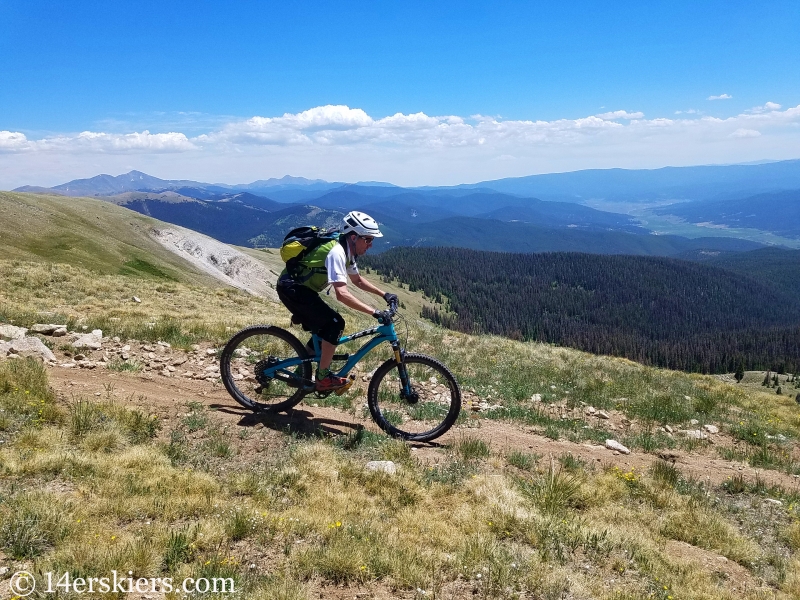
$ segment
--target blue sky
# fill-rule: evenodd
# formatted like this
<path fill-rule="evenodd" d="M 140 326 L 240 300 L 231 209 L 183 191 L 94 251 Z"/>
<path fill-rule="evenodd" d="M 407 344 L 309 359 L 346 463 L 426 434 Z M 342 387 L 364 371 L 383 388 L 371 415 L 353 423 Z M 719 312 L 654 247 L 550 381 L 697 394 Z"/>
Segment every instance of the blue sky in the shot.
<path fill-rule="evenodd" d="M 341 2 L 119 2 L 0 0 L 0 187 L 30 183 L 51 184 L 75 177 L 138 168 L 168 178 L 189 177 L 233 182 L 286 174 L 342 180 L 382 179 L 404 184 L 452 183 L 539 172 L 615 166 L 636 168 L 800 157 L 800 78 L 800 2 Z M 585 120 L 600 114 L 606 125 Z M 384 121 L 398 113 L 407 118 Z"/>

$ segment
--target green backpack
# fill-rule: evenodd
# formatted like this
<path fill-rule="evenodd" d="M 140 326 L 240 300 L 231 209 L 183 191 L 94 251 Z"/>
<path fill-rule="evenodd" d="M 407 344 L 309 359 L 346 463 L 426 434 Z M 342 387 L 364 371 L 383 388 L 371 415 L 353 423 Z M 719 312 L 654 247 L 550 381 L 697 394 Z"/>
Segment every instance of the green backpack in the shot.
<path fill-rule="evenodd" d="M 285 237 L 280 250 L 280 256 L 286 264 L 286 271 L 294 281 L 308 286 L 317 291 L 321 291 L 327 283 L 327 271 L 324 265 L 326 256 L 338 241 L 340 233 L 337 229 L 323 230 L 315 226 L 303 226 L 291 230 Z M 325 274 L 324 278 L 318 276 Z"/>

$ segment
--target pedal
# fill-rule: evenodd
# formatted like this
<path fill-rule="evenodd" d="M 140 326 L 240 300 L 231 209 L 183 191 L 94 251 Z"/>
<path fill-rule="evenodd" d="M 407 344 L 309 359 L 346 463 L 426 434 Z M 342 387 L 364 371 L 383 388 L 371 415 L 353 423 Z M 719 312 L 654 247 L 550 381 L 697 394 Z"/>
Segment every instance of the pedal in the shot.
<path fill-rule="evenodd" d="M 349 381 L 342 387 L 335 390 L 334 393 L 339 396 L 340 396 L 348 390 L 354 384 L 355 380 L 355 375 L 351 374 L 349 377 Z"/>

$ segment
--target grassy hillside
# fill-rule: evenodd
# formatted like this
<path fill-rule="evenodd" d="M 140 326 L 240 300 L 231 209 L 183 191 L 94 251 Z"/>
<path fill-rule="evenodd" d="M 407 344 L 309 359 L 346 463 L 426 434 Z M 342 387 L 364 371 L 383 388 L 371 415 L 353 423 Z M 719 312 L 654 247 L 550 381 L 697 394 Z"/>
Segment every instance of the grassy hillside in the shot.
<path fill-rule="evenodd" d="M 4 192 L 0 192 L 0 221 L 3 231 L 0 241 L 0 255 L 4 259 L 18 259 L 46 263 L 59 263 L 82 267 L 96 273 L 131 275 L 153 280 L 201 283 L 216 288 L 214 280 L 198 271 L 150 238 L 147 231 L 159 221 L 100 200 Z"/>
<path fill-rule="evenodd" d="M 94 384 L 101 397 L 71 387 L 71 396 L 55 395 L 42 368 L 26 361 L 0 362 L 0 406 L 3 410 L 0 457 L 0 546 L 13 570 L 24 564 L 39 571 L 69 569 L 94 576 L 121 565 L 142 577 L 232 577 L 239 591 L 235 598 L 310 598 L 337 592 L 391 596 L 591 598 L 793 598 L 800 592 L 800 531 L 795 511 L 800 495 L 789 481 L 784 486 L 746 475 L 711 483 L 656 457 L 689 455 L 718 469 L 727 459 L 791 474 L 800 471 L 796 459 L 800 425 L 793 400 L 751 387 L 738 387 L 707 377 L 685 375 L 544 345 L 452 333 L 411 320 L 410 348 L 435 354 L 454 369 L 465 388 L 495 407 L 468 417 L 440 449 L 416 450 L 368 430 L 325 434 L 329 424 L 345 422 L 361 415 L 361 391 L 338 412 L 319 420 L 309 434 L 303 425 L 316 398 L 298 410 L 299 432 L 287 436 L 280 422 L 252 420 L 223 400 L 207 406 L 199 394 L 187 395 L 170 383 L 167 403 L 129 394 L 144 379 L 124 374 Z M 161 307 L 183 306 L 186 313 L 169 328 L 154 327 L 158 339 L 218 342 L 235 313 L 247 312 L 287 325 L 279 307 L 243 303 L 243 296 L 213 296 L 203 305 L 178 283 L 154 292 L 147 301 Z M 615 466 L 610 452 L 604 461 L 584 458 L 580 449 L 616 437 L 640 455 L 653 454 L 652 467 Z M 719 425 L 725 433 L 716 443 L 668 436 L 660 426 L 687 427 L 691 418 Z M 110 333 L 141 336 L 107 315 L 119 315 L 112 303 L 76 309 L 92 327 L 98 318 Z M 552 442 L 550 456 L 534 449 L 504 447 L 502 429 L 493 444 L 481 436 L 499 425 L 508 435 Z M 366 460 L 394 460 L 400 471 L 395 477 L 363 470 Z M 611 422 L 585 416 L 585 404 L 613 414 Z M 82 284 L 71 267 L 59 285 L 74 290 Z M 131 278 L 108 276 L 107 285 L 124 285 Z M 199 321 L 214 326 L 202 331 L 191 326 Z"/>
<path fill-rule="evenodd" d="M 309 398 L 290 416 L 256 417 L 238 409 L 216 383 L 190 381 L 146 372 L 49 368 L 23 360 L 0 360 L 0 553 L 10 573 L 23 568 L 34 573 L 66 570 L 88 577 L 125 569 L 140 577 L 223 577 L 232 579 L 238 591 L 223 598 L 298 599 L 327 597 L 656 599 L 788 599 L 800 596 L 800 495 L 794 475 L 800 474 L 800 420 L 786 374 L 782 396 L 758 384 L 764 373 L 748 373 L 743 383 L 646 367 L 632 362 L 541 344 L 451 332 L 420 320 L 410 307 L 398 329 L 410 349 L 435 355 L 454 370 L 470 403 L 489 405 L 480 412 L 468 411 L 440 446 L 411 446 L 379 435 L 365 420 L 363 379 L 345 397 Z M 237 326 L 264 320 L 288 327 L 288 314 L 281 306 L 229 289 L 94 270 L 78 264 L 62 266 L 20 249 L 20 259 L 0 260 L 0 320 L 26 325 L 42 318 L 41 312 L 69 316 L 71 326 L 99 327 L 146 356 L 145 341 L 169 341 L 171 359 L 214 362 L 213 351 Z M 707 424 L 721 428 L 713 438 L 695 439 L 671 433 Z M 394 460 L 398 475 L 365 470 L 366 461 Z M 612 436 L 634 450 L 630 456 L 616 455 L 601 447 Z M 374 323 L 369 317 L 344 310 L 351 330 Z M 82 221 L 71 221 L 73 235 L 95 232 Z M 264 263 L 278 267 L 273 253 L 262 252 Z M 142 304 L 122 302 L 137 290 Z M 374 368 L 383 355 L 365 364 L 363 374 Z M 590 415 L 589 408 L 606 412 L 609 419 Z M 402 290 L 404 303 L 420 294 Z M 201 344 L 198 352 L 182 352 L 193 343 Z M 116 352 L 110 344 L 93 356 Z M 0 595 L 11 597 L 3 578 Z"/>
<path fill-rule="evenodd" d="M 7 229 L 0 241 L 0 320 L 28 326 L 43 320 L 85 324 L 125 336 L 152 339 L 177 331 L 184 332 L 171 340 L 187 344 L 204 337 L 220 341 L 228 335 L 228 328 L 237 328 L 258 322 L 277 322 L 288 326 L 288 313 L 277 305 L 221 284 L 153 241 L 146 232 L 160 221 L 101 200 L 0 192 L 0 218 Z M 415 315 L 433 303 L 399 285 L 387 285 Z M 240 249 L 266 264 L 276 280 L 284 265 L 276 251 L 268 249 Z M 381 304 L 380 300 L 354 289 L 356 295 L 373 304 Z M 141 303 L 133 302 L 133 296 L 139 297 Z"/>

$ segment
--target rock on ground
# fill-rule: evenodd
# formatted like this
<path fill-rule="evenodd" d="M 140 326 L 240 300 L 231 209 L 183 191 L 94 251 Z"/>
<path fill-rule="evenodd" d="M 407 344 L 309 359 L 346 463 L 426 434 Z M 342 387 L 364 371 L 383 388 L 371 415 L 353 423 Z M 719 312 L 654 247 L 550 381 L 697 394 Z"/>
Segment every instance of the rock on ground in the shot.
<path fill-rule="evenodd" d="M 626 447 L 617 441 L 612 439 L 607 439 L 605 442 L 605 447 L 611 450 L 617 451 L 623 454 L 630 454 L 630 450 Z"/>
<path fill-rule="evenodd" d="M 704 432 L 700 430 L 679 430 L 678 433 L 688 439 L 703 440 L 707 439 L 708 435 Z"/>
<path fill-rule="evenodd" d="M 60 333 L 63 329 L 63 336 L 67 333 L 66 325 L 50 324 L 34 324 L 30 329 L 31 333 L 36 333 L 44 335 L 56 335 L 56 331 Z"/>
<path fill-rule="evenodd" d="M 386 473 L 392 475 L 396 474 L 396 466 L 394 462 L 390 461 L 371 461 L 365 464 L 365 469 L 372 471 L 378 471 Z"/>
<path fill-rule="evenodd" d="M 25 338 L 28 329 L 7 324 L 2 324 L 4 325 L 0 325 L 0 341 L 8 341 Z"/>
<path fill-rule="evenodd" d="M 12 355 L 23 356 L 32 356 L 50 362 L 55 362 L 56 358 L 52 351 L 38 338 L 34 337 L 26 337 L 21 339 L 15 339 L 10 342 L 0 342 L 0 356 L 4 357 Z"/>
<path fill-rule="evenodd" d="M 73 342 L 72 346 L 76 348 L 88 348 L 94 350 L 99 350 L 102 346 L 102 333 L 100 330 L 96 330 L 91 333 L 83 335 Z M 100 335 L 95 335 L 98 331 Z"/>

